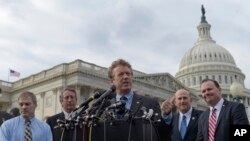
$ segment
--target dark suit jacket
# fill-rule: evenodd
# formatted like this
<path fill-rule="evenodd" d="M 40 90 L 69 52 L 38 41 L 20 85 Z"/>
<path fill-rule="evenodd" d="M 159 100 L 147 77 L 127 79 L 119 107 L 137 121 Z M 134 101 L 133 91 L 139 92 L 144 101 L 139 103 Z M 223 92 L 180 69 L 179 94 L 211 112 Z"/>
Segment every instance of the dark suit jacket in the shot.
<path fill-rule="evenodd" d="M 230 124 L 236 125 L 240 125 L 249 124 L 249 122 L 246 113 L 244 104 L 228 101 L 224 99 L 224 102 L 221 109 L 218 119 L 216 123 L 216 127 L 214 141 L 229 141 L 230 133 Z M 208 109 L 200 116 L 198 124 L 198 129 L 197 140 L 195 141 L 208 141 L 208 131 L 209 121 L 210 109 Z"/>
<path fill-rule="evenodd" d="M 51 129 L 53 137 L 53 141 L 61 141 L 61 138 L 63 138 L 63 141 L 73 141 L 74 135 L 76 135 L 76 141 L 81 140 L 82 140 L 83 136 L 83 129 L 78 127 L 76 128 L 76 132 L 73 130 L 64 130 L 64 133 L 63 131 L 60 127 L 56 126 L 58 125 L 57 122 L 58 119 L 63 120 L 65 120 L 65 116 L 63 112 L 60 113 L 50 117 L 48 117 L 47 121 L 46 121 L 49 125 Z"/>
<path fill-rule="evenodd" d="M 13 117 L 13 116 L 9 114 L 6 112 L 0 111 L 0 127 L 2 123 L 7 120 Z"/>
<path fill-rule="evenodd" d="M 192 111 L 191 116 L 186 132 L 184 139 L 182 140 L 179 130 L 179 119 L 180 115 L 179 112 L 174 114 L 172 119 L 171 126 L 172 127 L 171 134 L 171 140 L 174 141 L 195 141 L 197 136 L 198 126 L 198 121 L 200 114 L 204 111 L 197 110 L 193 108 Z"/>
<path fill-rule="evenodd" d="M 164 121 L 161 117 L 161 112 L 159 102 L 152 98 L 144 96 L 137 94 L 134 91 L 134 97 L 133 95 L 132 103 L 130 108 L 131 114 L 134 117 L 140 117 L 144 114 L 143 113 L 141 110 L 142 107 L 144 107 L 148 110 L 149 109 L 153 109 L 154 113 L 158 113 L 158 116 L 155 117 L 155 119 L 159 119 L 162 121 L 154 125 L 155 128 L 160 141 L 165 141 L 170 140 L 170 126 L 166 125 Z M 112 100 L 111 98 L 111 104 L 115 102 L 115 96 Z M 140 130 L 142 130 L 141 128 Z"/>

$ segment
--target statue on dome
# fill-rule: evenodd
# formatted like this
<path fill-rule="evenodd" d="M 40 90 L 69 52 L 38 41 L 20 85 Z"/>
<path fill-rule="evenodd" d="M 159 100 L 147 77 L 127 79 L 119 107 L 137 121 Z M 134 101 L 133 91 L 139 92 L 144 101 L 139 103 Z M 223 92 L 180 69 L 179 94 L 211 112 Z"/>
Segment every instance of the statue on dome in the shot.
<path fill-rule="evenodd" d="M 203 5 L 202 6 L 201 10 L 202 12 L 202 16 L 205 16 L 205 9 Z"/>

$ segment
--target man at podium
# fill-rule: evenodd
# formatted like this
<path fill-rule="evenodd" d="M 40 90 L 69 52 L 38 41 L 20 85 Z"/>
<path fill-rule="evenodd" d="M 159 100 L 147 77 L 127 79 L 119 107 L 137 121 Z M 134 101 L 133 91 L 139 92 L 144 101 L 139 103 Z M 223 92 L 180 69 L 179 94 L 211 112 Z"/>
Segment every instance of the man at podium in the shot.
<path fill-rule="evenodd" d="M 160 129 L 165 126 L 166 126 L 164 122 L 161 121 L 161 113 L 160 106 L 157 100 L 149 97 L 144 96 L 139 93 L 132 90 L 132 86 L 133 80 L 132 81 L 133 73 L 130 63 L 122 59 L 119 59 L 114 61 L 108 69 L 108 75 L 111 85 L 114 85 L 116 88 L 113 97 L 110 101 L 111 105 L 120 101 L 124 101 L 124 106 L 130 117 L 130 121 L 118 123 L 116 125 L 110 126 L 110 124 L 107 124 L 106 131 L 107 135 L 104 135 L 107 141 L 111 141 L 116 139 L 123 140 L 131 140 L 136 141 L 143 140 L 151 141 L 151 140 L 155 141 L 168 140 L 159 133 L 163 133 L 166 137 L 169 133 L 168 134 L 168 130 Z M 96 130 L 93 133 L 94 140 L 103 140 L 103 129 L 101 130 Z M 117 119 L 122 119 L 124 115 L 121 113 L 117 113 Z M 148 120 L 147 124 L 143 124 L 145 120 Z"/>

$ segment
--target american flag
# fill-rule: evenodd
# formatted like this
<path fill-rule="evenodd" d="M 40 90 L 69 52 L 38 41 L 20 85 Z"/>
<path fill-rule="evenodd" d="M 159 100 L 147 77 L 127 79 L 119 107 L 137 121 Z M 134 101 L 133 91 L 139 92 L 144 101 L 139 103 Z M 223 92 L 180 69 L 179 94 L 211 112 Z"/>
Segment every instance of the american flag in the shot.
<path fill-rule="evenodd" d="M 11 69 L 10 68 L 10 73 L 9 71 L 10 76 L 20 77 L 20 73 Z"/>

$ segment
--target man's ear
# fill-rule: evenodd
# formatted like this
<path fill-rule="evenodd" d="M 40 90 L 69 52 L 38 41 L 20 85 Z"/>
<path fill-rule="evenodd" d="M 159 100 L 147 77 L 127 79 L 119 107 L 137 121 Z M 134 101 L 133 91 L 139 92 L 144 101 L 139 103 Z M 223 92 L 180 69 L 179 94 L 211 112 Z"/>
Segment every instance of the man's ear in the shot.
<path fill-rule="evenodd" d="M 219 88 L 220 93 L 221 92 L 221 88 Z"/>
<path fill-rule="evenodd" d="M 110 78 L 109 81 L 109 82 L 112 86 L 113 82 L 113 78 Z"/>
<path fill-rule="evenodd" d="M 60 100 L 59 99 L 61 106 L 62 104 L 62 102 L 64 101 Z"/>

